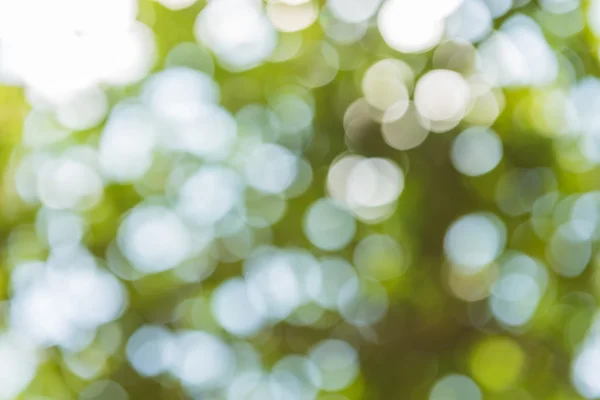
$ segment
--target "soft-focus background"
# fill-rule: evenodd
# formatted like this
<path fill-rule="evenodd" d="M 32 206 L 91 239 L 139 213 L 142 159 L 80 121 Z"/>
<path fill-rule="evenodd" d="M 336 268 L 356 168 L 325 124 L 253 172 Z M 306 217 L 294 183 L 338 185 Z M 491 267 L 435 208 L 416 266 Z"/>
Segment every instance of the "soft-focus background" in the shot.
<path fill-rule="evenodd" d="M 482 400 L 571 400 L 600 398 L 600 260 L 597 243 L 600 239 L 600 0 L 177 0 L 0 0 L 0 162 L 3 173 L 0 201 L 1 266 L 0 271 L 0 399 L 51 400 L 314 400 Z"/>

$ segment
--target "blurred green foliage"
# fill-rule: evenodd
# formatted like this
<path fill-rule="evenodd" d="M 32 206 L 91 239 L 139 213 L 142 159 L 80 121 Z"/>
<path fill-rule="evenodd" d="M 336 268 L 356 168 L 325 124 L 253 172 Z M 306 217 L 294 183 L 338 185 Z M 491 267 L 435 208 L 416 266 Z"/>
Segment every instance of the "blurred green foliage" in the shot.
<path fill-rule="evenodd" d="M 420 146 L 403 152 L 393 148 L 381 136 L 381 124 L 373 120 L 361 127 L 359 136 L 348 137 L 343 121 L 347 108 L 361 96 L 361 80 L 370 66 L 381 59 L 401 59 L 413 68 L 417 80 L 433 68 L 434 49 L 416 54 L 403 54 L 389 47 L 372 25 L 361 40 L 345 45 L 330 42 L 344 66 L 330 83 L 305 90 L 314 100 L 315 117 L 312 126 L 312 138 L 301 151 L 312 167 L 314 181 L 302 196 L 288 200 L 286 213 L 274 226 L 264 229 L 264 242 L 278 246 L 307 248 L 318 258 L 331 254 L 311 244 L 302 228 L 307 208 L 325 194 L 330 167 L 344 153 L 391 159 L 405 174 L 405 187 L 393 215 L 378 223 L 360 223 L 350 244 L 335 254 L 351 261 L 357 244 L 370 234 L 387 234 L 402 245 L 404 274 L 382 284 L 390 301 L 385 317 L 371 327 L 357 328 L 345 324 L 336 313 L 327 311 L 319 324 L 326 327 L 295 326 L 282 321 L 248 340 L 270 366 L 286 354 L 307 352 L 318 341 L 329 337 L 345 339 L 359 351 L 360 376 L 336 397 L 322 392 L 317 399 L 428 399 L 434 384 L 449 373 L 470 376 L 488 399 L 527 400 L 532 399 L 571 400 L 584 398 L 572 387 L 573 362 L 595 318 L 600 287 L 596 246 L 585 270 L 573 277 L 564 276 L 548 267 L 548 285 L 530 322 L 514 328 L 495 320 L 488 306 L 489 292 L 471 300 L 468 295 L 494 278 L 497 272 L 485 270 L 474 277 L 458 277 L 459 296 L 453 286 L 452 269 L 443 250 L 448 227 L 462 215 L 486 210 L 500 216 L 507 229 L 507 249 L 517 250 L 548 264 L 549 236 L 540 237 L 533 226 L 531 212 L 507 215 L 497 201 L 498 184 L 508 172 L 518 168 L 547 168 L 555 179 L 554 190 L 562 200 L 600 189 L 600 170 L 577 151 L 576 138 L 555 131 L 548 99 L 557 90 L 567 92 L 585 76 L 598 76 L 597 38 L 587 27 L 565 38 L 555 34 L 552 14 L 544 13 L 536 1 L 510 11 L 493 22 L 496 29 L 518 12 L 537 21 L 553 51 L 564 62 L 554 83 L 536 87 L 502 88 L 504 108 L 491 126 L 502 140 L 503 158 L 494 171 L 478 177 L 464 176 L 454 168 L 450 154 L 454 138 L 470 124 L 463 122 L 445 133 L 431 134 Z M 181 384 L 167 376 L 143 378 L 129 365 L 123 348 L 127 338 L 143 323 L 161 323 L 172 329 L 208 329 L 214 332 L 223 331 L 202 303 L 225 279 L 241 274 L 243 259 L 232 263 L 221 262 L 206 281 L 183 283 L 167 271 L 125 282 L 129 299 L 128 308 L 118 320 L 99 328 L 95 341 L 80 356 L 94 358 L 104 336 L 116 329 L 121 337 L 119 350 L 109 355 L 100 373 L 89 379 L 78 377 L 65 362 L 62 350 L 48 348 L 33 380 L 19 399 L 75 399 L 91 382 L 111 380 L 120 384 L 132 399 L 183 399 L 192 397 Z M 0 160 L 5 177 L 1 199 L 4 264 L 0 272 L 0 295 L 8 312 L 11 296 L 10 277 L 14 260 L 45 259 L 49 251 L 35 235 L 36 209 L 21 202 L 15 189 L 15 171 L 25 150 L 21 144 L 22 123 L 30 109 L 23 88 L 4 86 L 0 88 Z M 280 37 L 301 36 L 303 53 L 284 62 L 268 62 L 247 71 L 231 72 L 215 61 L 214 78 L 221 88 L 221 104 L 233 114 L 252 102 L 266 104 L 275 92 L 299 85 L 318 60 L 310 56 L 310 47 L 327 38 L 318 22 L 296 33 L 280 33 Z M 82 243 L 96 256 L 103 259 L 117 234 L 121 218 L 145 197 L 133 185 L 112 183 L 106 186 L 101 202 L 82 213 L 89 226 Z M 138 19 L 153 29 L 157 47 L 153 73 L 163 70 L 170 51 L 180 43 L 195 42 L 192 26 L 204 3 L 174 12 L 151 0 L 140 0 Z M 106 89 L 111 106 L 140 93 L 142 83 Z M 73 134 L 64 148 L 80 143 L 98 143 L 103 125 Z M 537 190 L 526 183 L 515 196 L 528 196 L 527 190 Z M 548 216 L 551 231 L 561 216 Z M 587 16 L 587 1 L 579 8 Z M 595 379 L 600 382 L 600 366 Z M 381 254 L 383 264 L 389 255 Z"/>

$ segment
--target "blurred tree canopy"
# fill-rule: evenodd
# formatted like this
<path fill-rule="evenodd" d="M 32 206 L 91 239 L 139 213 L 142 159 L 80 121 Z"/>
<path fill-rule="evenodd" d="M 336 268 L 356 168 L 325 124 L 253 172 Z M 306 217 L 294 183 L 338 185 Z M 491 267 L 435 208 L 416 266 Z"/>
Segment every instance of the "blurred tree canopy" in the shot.
<path fill-rule="evenodd" d="M 600 0 L 213 0 L 208 2 L 191 0 L 0 0 L 0 160 L 4 173 L 0 203 L 4 243 L 0 281 L 2 313 L 0 340 L 0 399 L 167 399 L 282 400 L 427 399 L 431 400 L 528 399 L 568 400 L 600 398 L 600 321 L 597 317 L 600 277 L 596 243 L 600 238 L 600 71 L 598 67 Z"/>

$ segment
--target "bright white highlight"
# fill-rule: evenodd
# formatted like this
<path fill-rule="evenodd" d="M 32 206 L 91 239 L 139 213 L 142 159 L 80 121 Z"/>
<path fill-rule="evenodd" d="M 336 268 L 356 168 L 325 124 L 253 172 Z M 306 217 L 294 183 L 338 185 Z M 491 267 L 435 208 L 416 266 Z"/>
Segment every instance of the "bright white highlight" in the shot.
<path fill-rule="evenodd" d="M 118 243 L 125 256 L 140 272 L 155 273 L 173 268 L 185 260 L 191 252 L 191 239 L 190 232 L 178 216 L 172 211 L 164 207 L 159 206 L 139 205 L 126 216 L 119 229 L 118 236 Z"/>
<path fill-rule="evenodd" d="M 483 175 L 493 170 L 500 162 L 503 156 L 502 141 L 494 131 L 488 129 L 475 127 L 467 129 L 458 135 L 454 141 L 451 150 L 451 159 L 452 163 L 457 170 L 463 174 L 469 176 L 478 176 Z"/>
<path fill-rule="evenodd" d="M 215 291 L 212 296 L 211 303 L 212 313 L 219 324 L 230 333 L 242 337 L 249 336 L 257 333 L 264 325 L 262 310 L 256 308 L 252 302 L 250 297 L 249 286 L 242 279 L 234 278 L 221 284 Z"/>
<path fill-rule="evenodd" d="M 195 38 L 210 48 L 217 56 L 223 65 L 234 70 L 244 70 L 252 68 L 258 65 L 274 51 L 277 41 L 276 32 L 271 22 L 261 9 L 256 2 L 240 0 L 222 0 L 209 3 L 198 16 L 194 29 Z M 225 25 L 228 29 L 222 29 Z"/>
<path fill-rule="evenodd" d="M 429 1 L 422 1 L 416 2 L 404 0 L 387 0 L 380 9 L 378 16 L 377 24 L 381 34 L 386 43 L 392 48 L 398 51 L 408 53 L 418 53 L 431 49 L 439 42 L 443 35 L 444 27 L 444 21 L 432 11 L 441 10 L 438 6 L 430 7 Z M 450 2 L 438 2 L 437 6 L 456 2 Z"/>
<path fill-rule="evenodd" d="M 464 272 L 469 274 L 478 272 L 494 260 L 500 255 L 504 248 L 506 240 L 506 228 L 499 218 L 492 214 L 484 213 L 475 213 L 461 217 L 451 225 L 446 234 L 444 242 L 444 248 L 446 255 L 451 263 L 455 264 Z"/>
<path fill-rule="evenodd" d="M 305 216 L 304 221 L 304 232 L 312 244 L 321 249 L 330 251 L 339 250 L 347 246 L 354 236 L 356 229 L 356 223 L 352 215 L 350 214 L 336 203 L 328 199 L 320 199 L 311 206 Z"/>

